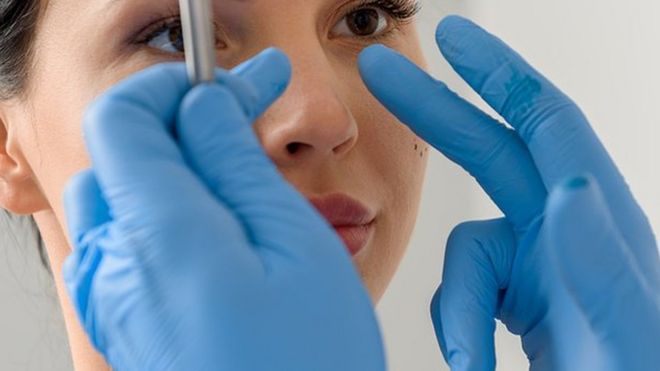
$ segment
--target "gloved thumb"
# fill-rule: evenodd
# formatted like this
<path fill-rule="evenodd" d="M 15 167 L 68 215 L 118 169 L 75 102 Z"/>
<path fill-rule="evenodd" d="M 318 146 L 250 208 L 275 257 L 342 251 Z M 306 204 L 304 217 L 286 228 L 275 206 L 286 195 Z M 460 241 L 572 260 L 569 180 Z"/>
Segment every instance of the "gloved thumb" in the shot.
<path fill-rule="evenodd" d="M 506 280 L 510 271 L 515 249 L 515 236 L 511 225 L 504 219 L 476 221 L 459 224 L 452 232 L 448 240 L 445 258 L 442 284 L 434 295 L 431 305 L 431 315 L 438 341 L 445 359 L 454 371 L 494 370 L 496 361 L 494 344 L 495 318 L 499 306 L 498 295 Z"/>
<path fill-rule="evenodd" d="M 614 222 L 607 203 L 596 179 L 588 175 L 573 178 L 565 182 L 553 191 L 548 201 L 546 219 L 550 242 L 552 259 L 559 268 L 560 276 L 568 290 L 589 322 L 590 326 L 606 348 L 604 353 L 611 358 L 609 362 L 615 370 L 623 369 L 640 370 L 648 369 L 649 365 L 640 362 L 648 362 L 649 352 L 658 352 L 643 341 L 630 341 L 639 338 L 643 333 L 660 333 L 660 304 L 640 271 L 631 251 Z M 638 318 L 655 318 L 659 320 L 650 323 L 634 320 Z"/>

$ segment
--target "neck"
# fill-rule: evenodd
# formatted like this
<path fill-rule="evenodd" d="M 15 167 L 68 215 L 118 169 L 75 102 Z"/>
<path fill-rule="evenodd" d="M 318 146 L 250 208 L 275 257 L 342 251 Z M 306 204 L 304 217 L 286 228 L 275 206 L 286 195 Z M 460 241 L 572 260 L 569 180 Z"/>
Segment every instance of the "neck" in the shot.
<path fill-rule="evenodd" d="M 73 363 L 76 371 L 96 371 L 111 370 L 103 358 L 93 347 L 89 341 L 80 323 L 66 291 L 61 273 L 64 261 L 69 254 L 71 249 L 61 226 L 52 210 L 35 213 L 34 218 L 40 230 L 49 258 L 53 273 L 55 283 L 69 341 Z"/>

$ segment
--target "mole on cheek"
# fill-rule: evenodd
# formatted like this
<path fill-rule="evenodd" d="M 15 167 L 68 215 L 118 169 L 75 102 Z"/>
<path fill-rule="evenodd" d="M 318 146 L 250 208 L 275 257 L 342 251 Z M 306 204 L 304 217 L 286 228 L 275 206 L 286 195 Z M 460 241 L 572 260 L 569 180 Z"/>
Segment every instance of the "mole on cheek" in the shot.
<path fill-rule="evenodd" d="M 424 146 L 426 148 L 420 148 L 420 146 L 418 143 L 414 143 L 414 151 L 417 152 L 419 151 L 419 154 L 420 158 L 423 158 L 425 152 L 428 152 L 428 147 Z"/>

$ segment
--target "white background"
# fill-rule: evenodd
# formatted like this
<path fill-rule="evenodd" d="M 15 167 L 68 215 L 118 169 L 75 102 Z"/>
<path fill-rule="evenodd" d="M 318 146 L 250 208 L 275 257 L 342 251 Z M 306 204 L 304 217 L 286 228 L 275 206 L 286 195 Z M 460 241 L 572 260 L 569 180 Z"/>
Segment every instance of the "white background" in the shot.
<path fill-rule="evenodd" d="M 660 151 L 657 146 L 660 139 L 660 92 L 656 89 L 660 83 L 660 3 L 652 0 L 531 1 L 527 0 L 472 1 L 426 0 L 421 15 L 420 31 L 433 74 L 475 102 L 481 104 L 448 67 L 435 47 L 433 36 L 436 23 L 446 14 L 457 13 L 467 15 L 505 40 L 580 104 L 626 177 L 635 195 L 646 211 L 655 230 L 660 232 Z M 434 153 L 431 159 L 419 222 L 408 253 L 388 292 L 378 307 L 389 355 L 390 369 L 394 371 L 434 371 L 446 369 L 435 340 L 429 315 L 428 303 L 440 280 L 446 238 L 454 225 L 465 220 L 498 217 L 499 213 L 470 177 L 439 154 Z M 16 249 L 13 245 L 0 248 L 0 370 L 72 370 L 64 332 L 53 289 L 48 287 L 48 278 L 40 267 L 34 250 Z M 519 348 L 518 339 L 498 331 L 498 368 L 504 370 L 526 370 L 526 362 Z M 1 224 L 0 231 L 7 233 Z"/>

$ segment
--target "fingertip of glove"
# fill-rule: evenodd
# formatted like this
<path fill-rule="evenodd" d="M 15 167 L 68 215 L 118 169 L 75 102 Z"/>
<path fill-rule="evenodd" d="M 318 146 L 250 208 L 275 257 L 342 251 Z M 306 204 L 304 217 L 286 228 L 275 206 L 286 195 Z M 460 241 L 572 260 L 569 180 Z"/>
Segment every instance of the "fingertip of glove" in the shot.
<path fill-rule="evenodd" d="M 110 211 L 108 205 L 103 197 L 101 188 L 92 169 L 87 169 L 71 177 L 68 181 L 66 185 L 62 196 L 67 220 L 67 225 L 72 248 L 76 249 L 80 247 L 83 236 L 90 230 L 110 220 Z"/>
<path fill-rule="evenodd" d="M 81 186 L 87 181 L 89 177 L 94 176 L 91 173 L 91 168 L 77 173 L 73 175 L 66 181 L 63 194 L 63 200 L 65 205 L 67 205 L 69 201 L 74 201 L 73 197 L 79 194 L 80 191 L 85 187 Z"/>
<path fill-rule="evenodd" d="M 98 188 L 95 177 L 91 168 L 72 175 L 66 182 L 62 196 L 63 204 L 70 220 L 77 216 L 78 212 L 77 208 L 81 206 L 82 200 L 93 199 L 97 198 L 96 193 L 101 191 Z"/>
<path fill-rule="evenodd" d="M 292 71 L 292 67 L 290 61 L 288 57 L 281 49 L 274 47 L 269 47 L 264 50 L 258 55 L 258 59 L 262 61 L 260 62 L 267 65 L 269 69 L 276 72 L 280 75 L 290 78 Z"/>
<path fill-rule="evenodd" d="M 438 24 L 436 28 L 436 34 L 435 32 L 436 39 L 443 39 L 450 36 L 453 33 L 459 30 L 467 28 L 473 28 L 476 26 L 473 22 L 466 18 L 459 15 L 449 15 L 443 18 Z"/>
<path fill-rule="evenodd" d="M 70 295 L 74 294 L 73 293 L 73 287 L 75 275 L 77 269 L 77 265 L 76 258 L 77 252 L 74 250 L 66 257 L 62 265 L 61 272 L 63 278 Z"/>
<path fill-rule="evenodd" d="M 383 84 L 391 83 L 393 78 L 400 75 L 403 71 L 407 71 L 409 61 L 402 55 L 398 52 L 381 44 L 375 44 L 367 47 L 358 55 L 358 68 L 361 76 L 368 86 L 384 86 Z"/>
<path fill-rule="evenodd" d="M 290 70 L 291 68 L 290 60 L 284 51 L 276 47 L 268 47 L 260 53 L 262 57 L 268 60 L 272 63 L 283 68 L 283 69 Z"/>
<path fill-rule="evenodd" d="M 436 43 L 444 57 L 451 63 L 456 61 L 454 60 L 465 53 L 462 51 L 467 47 L 473 46 L 480 38 L 483 34 L 474 32 L 482 29 L 475 23 L 468 19 L 458 15 L 449 15 L 440 21 L 437 25 L 435 35 Z"/>
<path fill-rule="evenodd" d="M 281 49 L 274 47 L 268 47 L 250 59 L 232 70 L 234 74 L 250 78 L 252 74 L 257 74 L 256 79 L 263 79 L 266 72 L 268 80 L 275 80 L 278 89 L 283 90 L 287 86 L 292 74 L 292 67 L 289 58 Z"/>
<path fill-rule="evenodd" d="M 263 52 L 269 63 L 270 68 L 272 68 L 278 78 L 274 80 L 275 93 L 279 95 L 287 88 L 292 76 L 292 65 L 287 55 L 283 51 L 278 48 L 270 47 Z"/>
<path fill-rule="evenodd" d="M 374 44 L 365 48 L 359 53 L 358 58 L 358 66 L 361 72 L 368 72 L 375 66 L 382 61 L 383 57 L 388 53 L 393 52 L 388 48 L 381 44 Z"/>

